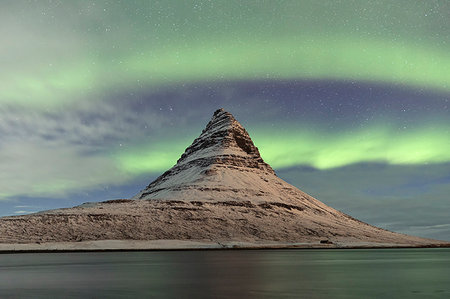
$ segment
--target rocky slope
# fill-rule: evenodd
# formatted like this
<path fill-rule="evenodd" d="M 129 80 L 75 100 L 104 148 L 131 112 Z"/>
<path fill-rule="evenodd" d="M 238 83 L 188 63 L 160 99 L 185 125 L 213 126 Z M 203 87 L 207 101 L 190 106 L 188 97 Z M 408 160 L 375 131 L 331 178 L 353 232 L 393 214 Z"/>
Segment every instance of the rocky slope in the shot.
<path fill-rule="evenodd" d="M 185 152 L 173 167 L 158 178 L 130 200 L 119 200 L 88 204 L 73 208 L 49 211 L 25 216 L 5 217 L 0 219 L 0 243 L 59 242 L 72 242 L 94 240 L 191 240 L 222 243 L 241 242 L 248 244 L 277 244 L 297 243 L 308 244 L 313 247 L 328 246 L 447 246 L 445 242 L 424 239 L 391 232 L 361 222 L 324 204 L 277 177 L 272 168 L 264 162 L 248 134 L 230 113 L 220 109 L 214 113 L 213 117 L 201 134 Z"/>

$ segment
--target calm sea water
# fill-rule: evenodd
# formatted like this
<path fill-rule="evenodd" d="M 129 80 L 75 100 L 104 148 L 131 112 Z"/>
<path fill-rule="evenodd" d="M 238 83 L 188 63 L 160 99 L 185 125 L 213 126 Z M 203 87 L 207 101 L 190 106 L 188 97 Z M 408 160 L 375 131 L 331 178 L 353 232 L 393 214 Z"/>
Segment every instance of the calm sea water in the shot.
<path fill-rule="evenodd" d="M 133 297 L 158 298 L 162 297 L 175 298 L 450 298 L 450 249 L 386 249 L 382 250 L 266 250 L 210 251 L 134 252 L 107 253 L 0 254 L 0 298 L 125 298 Z"/>

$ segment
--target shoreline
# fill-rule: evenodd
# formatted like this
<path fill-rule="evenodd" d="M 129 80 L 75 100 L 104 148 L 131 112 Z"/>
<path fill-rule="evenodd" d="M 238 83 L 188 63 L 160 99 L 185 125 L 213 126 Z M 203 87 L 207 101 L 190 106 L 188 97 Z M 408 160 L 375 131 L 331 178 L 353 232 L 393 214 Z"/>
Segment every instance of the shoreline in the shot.
<path fill-rule="evenodd" d="M 65 242 L 41 243 L 42 244 L 34 243 L 0 244 L 0 254 L 25 253 L 54 253 L 77 252 L 125 252 L 148 251 L 186 251 L 209 250 L 250 250 L 285 249 L 363 249 L 399 249 L 414 248 L 418 249 L 423 248 L 450 248 L 450 243 L 446 242 L 421 245 L 407 244 L 379 243 L 363 242 L 326 244 L 316 243 L 282 243 L 270 242 L 266 243 L 238 242 L 187 241 L 183 240 L 152 240 L 148 241 L 126 240 L 101 240 L 99 241 Z"/>

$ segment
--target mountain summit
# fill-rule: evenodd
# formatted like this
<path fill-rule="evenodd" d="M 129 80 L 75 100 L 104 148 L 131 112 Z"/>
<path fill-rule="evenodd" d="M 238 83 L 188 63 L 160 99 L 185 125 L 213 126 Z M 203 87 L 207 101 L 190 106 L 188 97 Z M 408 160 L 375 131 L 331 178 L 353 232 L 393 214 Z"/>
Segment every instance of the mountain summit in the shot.
<path fill-rule="evenodd" d="M 246 130 L 230 113 L 219 108 L 197 139 L 188 147 L 174 166 L 159 177 L 131 199 L 112 200 L 98 203 L 89 203 L 73 208 L 48 211 L 24 216 L 4 217 L 0 219 L 0 248 L 19 248 L 12 243 L 28 243 L 24 247 L 33 250 L 62 250 L 137 249 L 208 248 L 235 247 L 264 248 L 306 247 L 311 248 L 334 247 L 392 247 L 449 246 L 449 243 L 409 236 L 387 231 L 364 223 L 326 205 L 279 178 L 268 164 L 264 162 Z"/>
<path fill-rule="evenodd" d="M 267 188 L 264 187 L 270 177 L 276 177 L 273 169 L 263 161 L 257 148 L 244 128 L 229 112 L 219 108 L 214 114 L 211 120 L 201 134 L 185 151 L 177 162 L 177 164 L 158 178 L 137 195 L 133 199 L 166 199 L 179 197 L 200 199 L 224 197 L 225 192 L 233 192 L 233 197 L 248 196 L 248 192 L 262 195 Z M 242 191 L 246 194 L 238 194 Z"/>
<path fill-rule="evenodd" d="M 198 138 L 194 140 L 193 144 L 187 148 L 185 152 L 177 162 L 177 164 L 185 164 L 194 161 L 201 161 L 210 165 L 217 164 L 240 166 L 246 166 L 252 168 L 256 168 L 274 173 L 268 164 L 264 163 L 259 153 L 258 149 L 253 143 L 248 133 L 238 121 L 231 114 L 222 109 L 218 109 L 214 114 L 211 120 Z"/>

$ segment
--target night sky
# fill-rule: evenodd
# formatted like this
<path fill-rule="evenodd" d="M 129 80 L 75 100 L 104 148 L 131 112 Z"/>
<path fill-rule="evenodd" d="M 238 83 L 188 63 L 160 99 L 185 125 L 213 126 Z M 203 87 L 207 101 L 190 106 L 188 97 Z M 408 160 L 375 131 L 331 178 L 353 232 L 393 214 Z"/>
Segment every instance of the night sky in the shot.
<path fill-rule="evenodd" d="M 47 209 L 72 206 L 85 202 L 131 197 L 175 163 L 184 150 L 201 132 L 215 110 L 222 107 L 233 114 L 247 129 L 265 161 L 272 165 L 280 177 L 329 205 L 362 220 L 387 229 L 432 238 L 450 240 L 450 2 L 429 0 L 236 1 L 27 1 L 3 0 L 0 4 L 0 202 L 0 215 L 24 214 Z"/>

